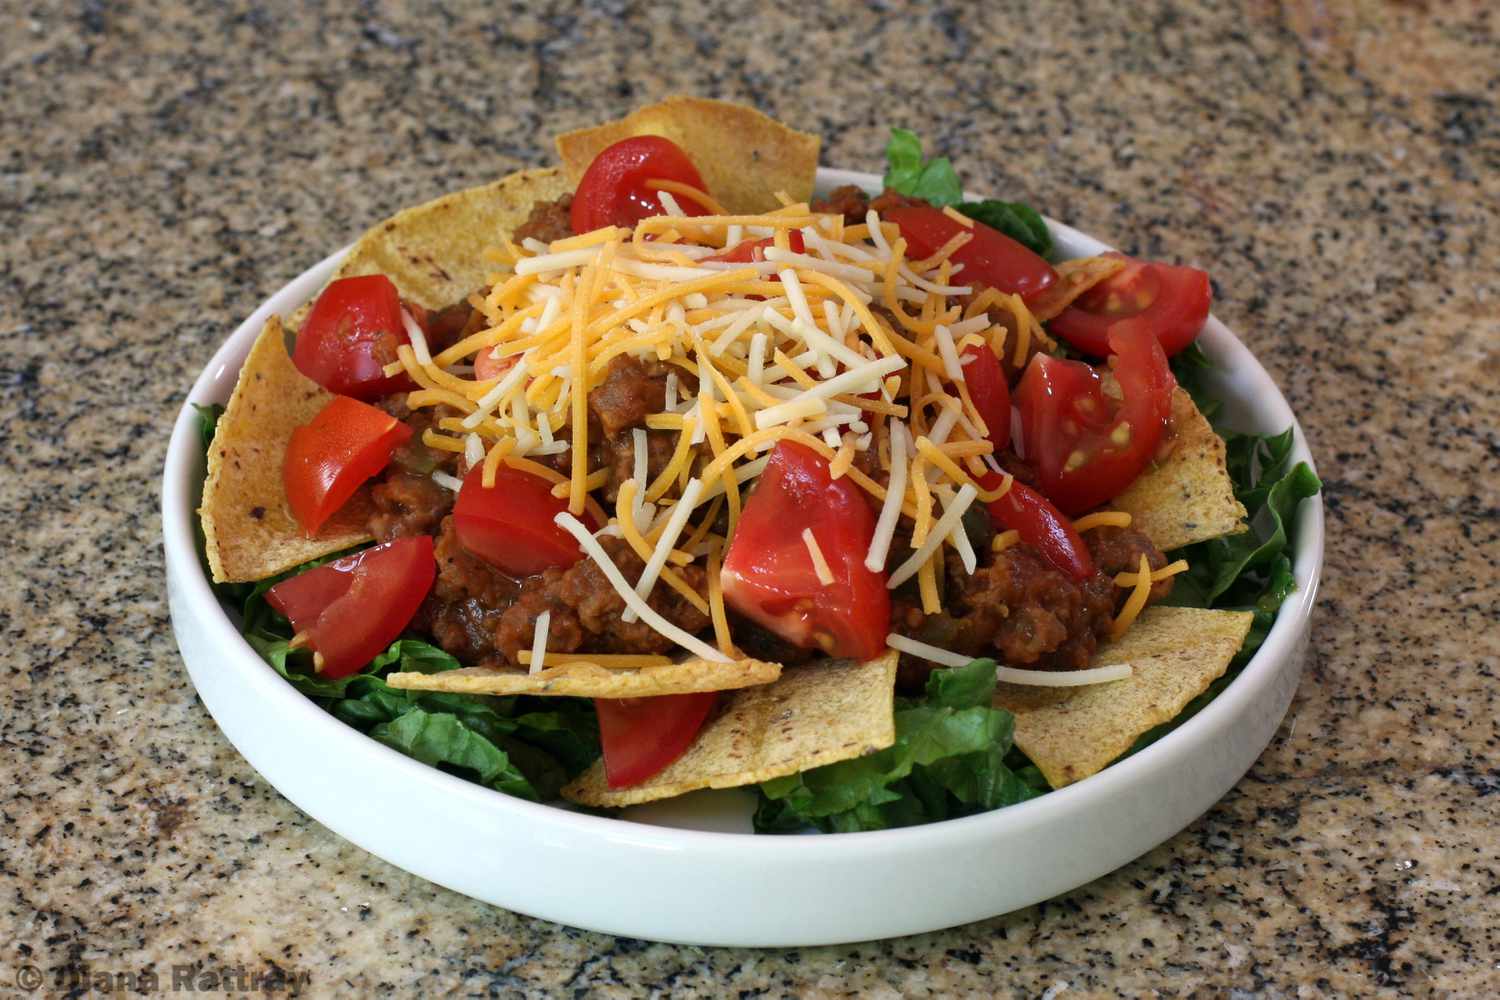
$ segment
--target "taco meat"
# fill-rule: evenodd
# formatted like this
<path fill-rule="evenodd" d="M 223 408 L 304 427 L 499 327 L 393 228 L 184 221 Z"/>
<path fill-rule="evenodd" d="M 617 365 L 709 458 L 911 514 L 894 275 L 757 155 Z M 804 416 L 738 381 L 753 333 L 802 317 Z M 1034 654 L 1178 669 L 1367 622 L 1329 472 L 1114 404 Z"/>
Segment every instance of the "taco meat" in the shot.
<path fill-rule="evenodd" d="M 1088 667 L 1100 642 L 1109 635 L 1111 623 L 1126 595 L 1112 580 L 1115 573 L 1134 572 L 1143 553 L 1153 570 L 1162 568 L 1168 561 L 1144 534 L 1127 529 L 1105 527 L 1086 532 L 1085 539 L 1098 572 L 1081 583 L 1056 569 L 1030 545 L 1018 544 L 994 554 L 982 548 L 981 564 L 973 575 L 966 573 L 956 559 L 947 559 L 945 611 L 925 615 L 916 596 L 898 592 L 893 611 L 894 628 L 923 642 L 970 656 L 989 656 L 1009 665 L 1034 669 L 1080 669 Z M 904 690 L 919 691 L 935 665 L 908 655 L 902 657 L 898 678 Z M 1172 577 L 1152 585 L 1150 601 L 1155 604 L 1171 591 Z"/>
<path fill-rule="evenodd" d="M 514 231 L 513 238 L 518 244 L 528 238 L 548 243 L 574 236 L 571 225 L 571 210 L 573 194 L 567 193 L 553 200 L 539 201 L 535 203 L 528 218 Z"/>
<path fill-rule="evenodd" d="M 519 652 L 531 646 L 538 614 L 551 610 L 548 651 L 567 653 L 581 651 L 621 654 L 663 654 L 675 649 L 673 642 L 641 621 L 625 622 L 621 617 L 627 606 L 595 562 L 585 559 L 565 569 L 551 569 L 523 581 L 517 600 L 502 614 L 493 644 L 508 663 L 519 663 Z M 710 628 L 710 620 L 670 587 L 655 588 L 647 603 L 667 620 L 693 634 Z M 645 565 L 625 540 L 605 536 L 599 542 L 628 580 L 637 578 Z M 696 564 L 677 568 L 687 586 L 702 593 L 706 588 L 704 570 Z"/>

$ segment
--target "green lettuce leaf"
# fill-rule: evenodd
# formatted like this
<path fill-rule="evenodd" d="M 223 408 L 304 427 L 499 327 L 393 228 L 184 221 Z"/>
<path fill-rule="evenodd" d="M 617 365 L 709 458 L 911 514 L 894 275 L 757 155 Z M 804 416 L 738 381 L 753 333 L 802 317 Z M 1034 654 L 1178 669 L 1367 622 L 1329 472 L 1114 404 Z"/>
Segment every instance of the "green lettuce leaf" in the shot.
<path fill-rule="evenodd" d="M 899 701 L 895 715 L 896 742 L 880 752 L 762 783 L 756 827 L 763 832 L 790 832 L 813 826 L 826 831 L 848 832 L 910 825 L 991 809 L 1038 795 L 1034 774 L 1019 774 L 1007 761 L 1015 721 L 1008 711 L 990 706 L 996 679 L 993 660 L 976 660 L 963 667 L 934 671 L 929 677 L 924 702 Z"/>
<path fill-rule="evenodd" d="M 1046 257 L 1051 252 L 1053 244 L 1050 232 L 1041 215 L 1027 204 L 992 200 L 965 202 L 957 206 L 958 211 L 1012 238 L 1040 256 Z"/>
<path fill-rule="evenodd" d="M 921 198 L 938 207 L 955 204 L 961 201 L 963 196 L 962 186 L 949 160 L 945 156 L 929 161 L 924 159 L 920 140 L 912 131 L 893 127 L 887 147 L 887 168 L 883 179 L 885 186 L 908 196 Z"/>
<path fill-rule="evenodd" d="M 538 799 L 538 793 L 532 782 L 494 741 L 481 735 L 456 715 L 442 712 L 433 713 L 414 706 L 392 721 L 380 724 L 368 731 L 371 737 L 423 763 L 443 768 L 500 791 L 520 797 Z"/>
<path fill-rule="evenodd" d="M 1222 407 L 1222 402 L 1213 394 L 1209 381 L 1215 367 L 1197 343 L 1193 342 L 1171 359 L 1170 366 L 1178 385 L 1186 391 L 1205 418 L 1212 422 Z"/>

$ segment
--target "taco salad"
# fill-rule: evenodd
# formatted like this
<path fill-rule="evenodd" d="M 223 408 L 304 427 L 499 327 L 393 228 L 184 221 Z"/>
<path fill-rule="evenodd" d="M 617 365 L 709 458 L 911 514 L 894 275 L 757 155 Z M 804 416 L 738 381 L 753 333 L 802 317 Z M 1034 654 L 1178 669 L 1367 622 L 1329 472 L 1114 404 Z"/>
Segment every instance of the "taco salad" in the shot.
<path fill-rule="evenodd" d="M 1292 584 L 1288 534 L 1297 502 L 1319 489 L 1309 468 L 1288 462 L 1292 439 L 1217 432 L 1209 364 L 1195 345 L 1213 294 L 1203 270 L 1111 254 L 1058 261 L 1046 222 L 1025 204 L 967 200 L 948 160 L 926 159 L 914 134 L 893 129 L 882 190 L 814 190 L 819 142 L 745 107 L 680 97 L 557 139 L 561 168 L 531 170 L 406 211 L 366 233 L 309 306 L 265 324 L 224 410 L 203 408 L 207 465 L 201 512 L 206 566 L 249 641 L 284 678 L 344 722 L 409 755 L 513 795 L 612 809 L 705 788 L 754 787 L 760 831 L 853 831 L 928 822 L 1016 803 L 1089 776 L 1162 734 L 1214 696 L 1256 648 Z"/>

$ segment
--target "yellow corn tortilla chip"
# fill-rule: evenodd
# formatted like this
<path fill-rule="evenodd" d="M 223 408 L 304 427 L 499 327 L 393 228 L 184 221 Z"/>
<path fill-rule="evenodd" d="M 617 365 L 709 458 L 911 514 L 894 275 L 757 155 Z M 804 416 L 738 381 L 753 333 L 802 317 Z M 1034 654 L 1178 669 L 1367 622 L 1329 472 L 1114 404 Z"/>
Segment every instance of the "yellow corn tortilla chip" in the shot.
<path fill-rule="evenodd" d="M 288 506 L 282 476 L 283 456 L 293 429 L 310 421 L 334 397 L 296 369 L 288 355 L 280 319 L 271 317 L 245 360 L 234 392 L 222 416 L 208 454 L 208 469 L 200 511 L 211 573 L 216 583 L 262 580 L 307 561 L 372 539 L 364 527 L 370 510 L 368 493 L 362 489 L 311 538 L 304 534 Z"/>
<path fill-rule="evenodd" d="M 721 101 L 678 96 L 641 108 L 621 120 L 560 135 L 556 141 L 558 153 L 574 187 L 600 151 L 623 139 L 643 135 L 661 135 L 679 145 L 697 168 L 710 193 L 731 213 L 760 213 L 781 207 L 774 193 L 784 191 L 796 202 L 811 199 L 821 140 L 815 135 L 795 131 L 750 107 Z"/>
<path fill-rule="evenodd" d="M 1111 502 L 1110 507 L 1132 514 L 1132 528 L 1144 532 L 1158 548 L 1167 551 L 1200 541 L 1246 530 L 1246 511 L 1235 497 L 1226 465 L 1226 445 L 1183 389 L 1174 390 L 1171 421 L 1175 444 L 1166 459 L 1148 468 L 1125 492 Z"/>
<path fill-rule="evenodd" d="M 437 673 L 399 672 L 386 678 L 393 687 L 416 690 L 493 695 L 516 695 L 520 694 L 609 698 L 631 698 L 734 689 L 768 684 L 780 677 L 781 665 L 747 658 L 727 663 L 695 659 L 680 663 L 631 669 L 613 669 L 586 662 L 567 663 L 532 674 L 519 669 L 471 667 Z"/>
<path fill-rule="evenodd" d="M 1154 606 L 1143 613 L 1123 638 L 1099 648 L 1094 664 L 1130 663 L 1134 674 L 1123 680 L 1079 688 L 1051 688 L 998 684 L 994 702 L 1016 715 L 1014 742 L 1038 767 L 1054 789 L 1095 774 L 1128 750 L 1141 734 L 1176 717 L 1183 707 L 1223 674 L 1240 647 L 1252 621 L 1253 613 Z"/>
<path fill-rule="evenodd" d="M 737 691 L 725 700 L 720 712 L 710 720 L 684 755 L 644 783 L 623 789 L 609 789 L 601 760 L 561 790 L 564 798 L 595 807 L 622 807 L 676 796 L 693 790 L 744 786 L 881 750 L 895 743 L 894 688 L 898 655 L 891 652 L 869 661 L 842 660 L 786 669 L 776 683 Z"/>
<path fill-rule="evenodd" d="M 496 268 L 485 260 L 484 251 L 502 246 L 502 240 L 527 220 L 535 202 L 555 199 L 574 188 L 558 168 L 519 171 L 488 185 L 456 192 L 401 212 L 367 231 L 353 246 L 331 279 L 379 273 L 392 279 L 402 296 L 431 309 L 446 308 L 487 285 Z"/>
<path fill-rule="evenodd" d="M 1032 314 L 1040 322 L 1051 320 L 1060 314 L 1079 297 L 1095 285 L 1116 273 L 1125 266 L 1124 258 L 1101 255 L 1069 260 L 1057 263 L 1058 280 L 1029 305 Z"/>

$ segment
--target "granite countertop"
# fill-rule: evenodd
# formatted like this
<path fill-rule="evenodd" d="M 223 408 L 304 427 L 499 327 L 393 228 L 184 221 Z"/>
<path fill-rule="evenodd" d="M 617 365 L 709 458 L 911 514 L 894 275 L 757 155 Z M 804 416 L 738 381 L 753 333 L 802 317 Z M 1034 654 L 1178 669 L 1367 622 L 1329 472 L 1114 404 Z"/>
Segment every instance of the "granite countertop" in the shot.
<path fill-rule="evenodd" d="M 11 10 L 0 60 L 0 332 L 0 409 L 7 431 L 0 509 L 13 584 L 0 591 L 0 630 L 11 652 L 0 668 L 0 989 L 32 966 L 49 978 L 70 964 L 109 974 L 149 970 L 170 990 L 175 966 L 257 973 L 308 974 L 312 992 L 901 995 L 1167 995 L 1500 993 L 1497 666 L 1500 662 L 1500 575 L 1496 569 L 1500 352 L 1500 14 L 1488 3 L 1167 3 L 923 8 L 800 5 L 748 25 L 727 4 L 512 7 L 486 15 L 364 4 L 333 15 L 210 3 L 133 5 L 88 1 Z M 910 124 L 955 159 L 972 187 L 1026 200 L 1132 250 L 1211 268 L 1219 314 L 1264 361 L 1300 415 L 1326 484 L 1330 539 L 1312 658 L 1282 729 L 1246 779 L 1188 830 L 1118 872 L 1043 905 L 949 931 L 857 946 L 758 951 L 667 946 L 579 931 L 502 911 L 420 881 L 346 843 L 284 801 L 230 748 L 192 692 L 170 632 L 163 585 L 157 486 L 168 429 L 189 384 L 231 329 L 286 280 L 395 209 L 549 159 L 550 136 L 675 91 L 743 99 L 825 137 L 826 163 L 876 168 L 889 123 Z"/>

